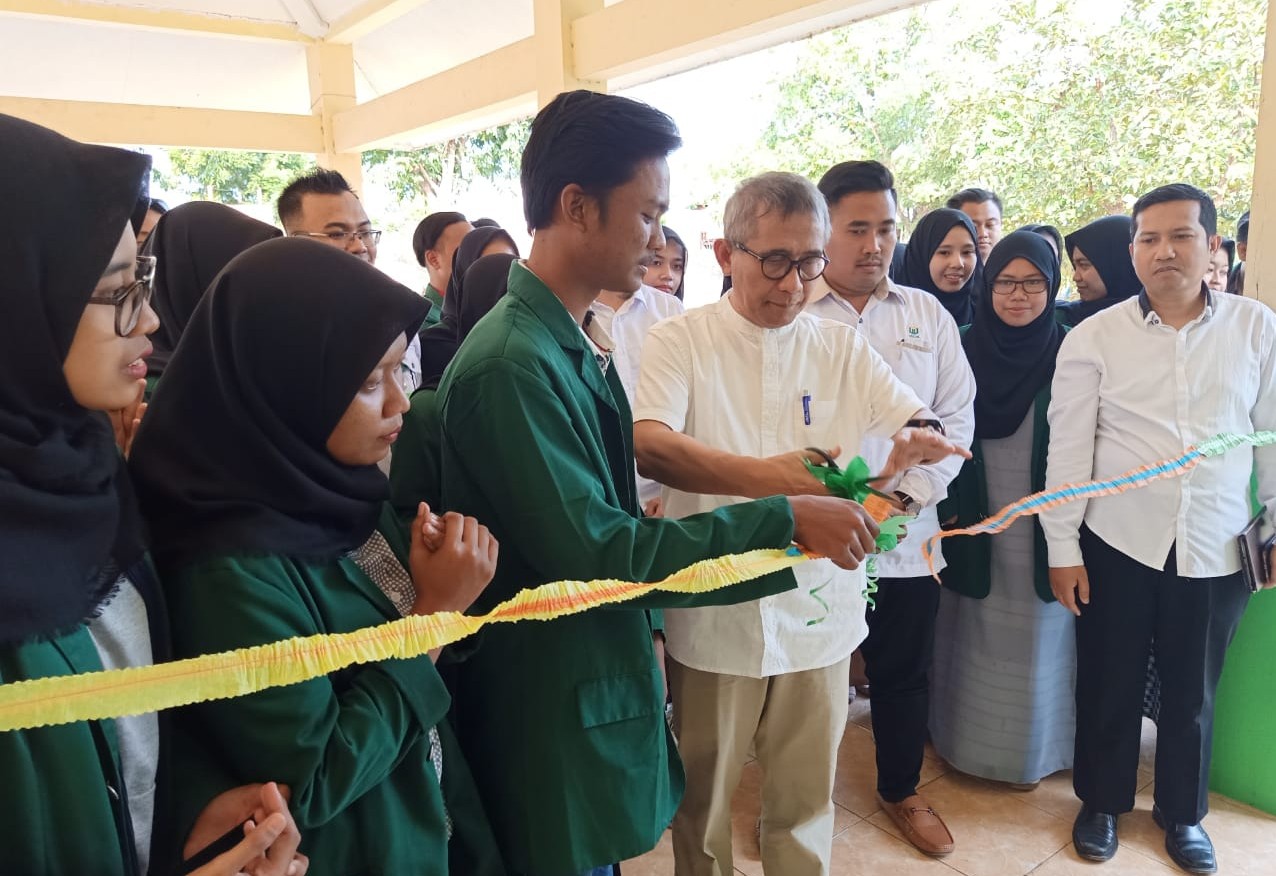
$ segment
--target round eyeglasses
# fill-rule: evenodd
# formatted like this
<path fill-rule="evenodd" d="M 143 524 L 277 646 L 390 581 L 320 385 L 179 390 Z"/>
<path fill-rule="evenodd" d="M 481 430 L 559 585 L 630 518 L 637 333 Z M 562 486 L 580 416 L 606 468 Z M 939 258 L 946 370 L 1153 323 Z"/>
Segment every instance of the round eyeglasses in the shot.
<path fill-rule="evenodd" d="M 152 256 L 139 256 L 136 261 L 135 280 L 106 295 L 96 295 L 89 298 L 89 304 L 109 305 L 115 307 L 115 333 L 121 337 L 126 337 L 132 333 L 139 323 L 141 316 L 152 296 L 157 259 Z"/>
<path fill-rule="evenodd" d="M 758 260 L 764 277 L 773 281 L 783 280 L 796 268 L 800 279 L 807 282 L 815 280 L 822 275 L 830 260 L 823 254 L 805 256 L 799 259 L 791 259 L 787 253 L 779 252 L 760 254 L 735 241 L 734 247 Z"/>

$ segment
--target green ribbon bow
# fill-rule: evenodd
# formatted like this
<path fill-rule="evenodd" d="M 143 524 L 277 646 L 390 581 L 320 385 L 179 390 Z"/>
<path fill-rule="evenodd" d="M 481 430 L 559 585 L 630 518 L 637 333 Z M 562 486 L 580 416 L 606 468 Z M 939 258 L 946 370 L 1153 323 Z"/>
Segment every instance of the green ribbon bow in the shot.
<path fill-rule="evenodd" d="M 808 471 L 825 485 L 832 495 L 862 503 L 869 495 L 876 495 L 890 501 L 894 501 L 871 487 L 869 482 L 874 479 L 866 462 L 861 456 L 855 456 L 843 470 L 835 466 L 818 466 L 805 462 Z M 876 544 L 880 552 L 888 552 L 895 549 L 907 525 L 914 517 L 906 515 L 895 515 L 879 523 L 879 534 L 876 539 Z"/>
<path fill-rule="evenodd" d="M 866 461 L 857 455 L 842 469 L 832 462 L 824 466 L 816 466 L 807 461 L 805 466 L 834 496 L 862 503 L 870 495 L 875 495 L 892 502 L 890 497 L 874 489 L 869 483 L 874 479 Z M 879 534 L 875 541 L 879 552 L 888 552 L 896 548 L 908 524 L 915 518 L 908 515 L 895 515 L 879 523 Z M 876 607 L 873 596 L 878 590 L 877 581 L 876 554 L 868 556 L 865 564 L 866 586 L 863 595 L 871 609 Z M 811 590 L 811 595 L 825 608 L 825 616 L 807 621 L 808 626 L 816 625 L 826 619 L 831 609 L 819 594 L 824 585 Z"/>

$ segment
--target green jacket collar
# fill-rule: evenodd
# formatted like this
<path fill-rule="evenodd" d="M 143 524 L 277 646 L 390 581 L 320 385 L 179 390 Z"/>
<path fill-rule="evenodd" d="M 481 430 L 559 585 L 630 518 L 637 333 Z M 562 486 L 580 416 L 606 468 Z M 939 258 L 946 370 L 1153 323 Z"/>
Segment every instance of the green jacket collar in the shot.
<path fill-rule="evenodd" d="M 575 361 L 579 375 L 587 386 L 613 411 L 619 412 L 612 389 L 596 361 L 582 330 L 553 291 L 520 260 L 511 265 L 507 295 L 520 301 L 543 325 L 552 338 Z"/>

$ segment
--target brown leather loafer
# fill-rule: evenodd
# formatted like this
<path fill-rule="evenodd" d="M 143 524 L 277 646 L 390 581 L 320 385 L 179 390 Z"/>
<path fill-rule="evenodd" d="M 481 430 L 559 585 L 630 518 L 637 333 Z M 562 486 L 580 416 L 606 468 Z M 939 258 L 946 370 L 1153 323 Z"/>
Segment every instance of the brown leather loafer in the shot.
<path fill-rule="evenodd" d="M 937 857 L 951 853 L 954 848 L 954 839 L 942 819 L 919 795 L 913 795 L 897 803 L 890 803 L 878 797 L 879 803 L 908 841 L 925 854 Z"/>

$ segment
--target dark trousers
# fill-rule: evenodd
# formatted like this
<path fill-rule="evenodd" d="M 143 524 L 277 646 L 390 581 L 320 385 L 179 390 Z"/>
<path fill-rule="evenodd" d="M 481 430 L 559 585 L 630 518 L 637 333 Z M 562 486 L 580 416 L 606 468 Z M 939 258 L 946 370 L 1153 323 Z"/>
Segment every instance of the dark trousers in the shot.
<path fill-rule="evenodd" d="M 1162 681 L 1155 767 L 1155 801 L 1169 823 L 1197 824 L 1208 811 L 1207 787 L 1211 751 L 1215 692 L 1223 667 L 1224 657 L 1251 595 L 1238 574 L 1215 578 L 1184 578 L 1177 575 L 1173 548 L 1162 571 L 1151 569 L 1126 556 L 1083 527 L 1080 542 L 1090 585 L 1090 603 L 1082 606 L 1076 625 L 1077 659 L 1074 788 L 1080 800 L 1099 812 L 1120 813 L 1133 809 L 1136 791 L 1143 703 L 1150 648 Z"/>
<path fill-rule="evenodd" d="M 939 603 L 939 585 L 930 577 L 882 578 L 874 598 L 876 606 L 867 612 L 869 635 L 860 648 L 870 686 L 872 727 L 875 736 L 878 792 L 886 802 L 899 802 L 916 793 L 927 737 L 929 694 L 929 672 L 933 656 L 936 617 Z"/>

